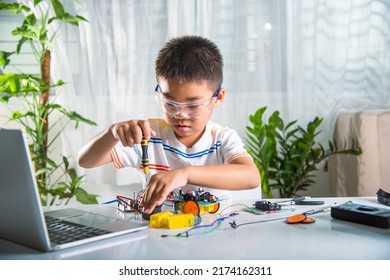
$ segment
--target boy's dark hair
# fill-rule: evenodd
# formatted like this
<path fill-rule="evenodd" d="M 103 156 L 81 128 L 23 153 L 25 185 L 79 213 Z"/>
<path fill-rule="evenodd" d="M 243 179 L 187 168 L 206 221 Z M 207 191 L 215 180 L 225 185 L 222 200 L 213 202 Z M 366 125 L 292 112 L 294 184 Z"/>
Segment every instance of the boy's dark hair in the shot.
<path fill-rule="evenodd" d="M 182 36 L 171 39 L 167 42 L 164 48 L 161 49 L 156 60 L 156 78 L 162 77 L 168 80 L 184 82 L 196 82 L 202 80 L 206 80 L 212 90 L 216 91 L 220 88 L 223 78 L 223 58 L 218 48 L 214 43 L 207 39 L 199 36 Z"/>

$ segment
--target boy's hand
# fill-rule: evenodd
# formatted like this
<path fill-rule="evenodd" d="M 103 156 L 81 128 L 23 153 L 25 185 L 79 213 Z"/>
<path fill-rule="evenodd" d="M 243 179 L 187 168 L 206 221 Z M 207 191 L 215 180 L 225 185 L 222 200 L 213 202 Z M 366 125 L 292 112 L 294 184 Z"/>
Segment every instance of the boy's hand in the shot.
<path fill-rule="evenodd" d="M 115 139 L 121 142 L 123 146 L 133 147 L 136 143 L 137 144 L 141 143 L 143 136 L 148 140 L 151 136 L 155 136 L 157 134 L 150 127 L 148 120 L 131 120 L 118 123 L 111 126 L 110 129 Z"/>
<path fill-rule="evenodd" d="M 186 185 L 188 180 L 188 176 L 185 167 L 169 171 L 156 174 L 151 177 L 148 187 L 143 197 L 143 204 L 144 208 L 143 211 L 148 214 L 152 213 L 152 212 L 155 207 L 163 204 L 170 192 L 176 188 L 181 187 Z"/>

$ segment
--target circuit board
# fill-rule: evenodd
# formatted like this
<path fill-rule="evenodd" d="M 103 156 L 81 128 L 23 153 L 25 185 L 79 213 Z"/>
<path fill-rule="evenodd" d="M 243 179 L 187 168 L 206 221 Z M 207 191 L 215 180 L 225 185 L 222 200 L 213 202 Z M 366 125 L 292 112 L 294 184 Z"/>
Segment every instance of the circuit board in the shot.
<path fill-rule="evenodd" d="M 212 213 L 216 213 L 219 209 L 220 206 L 219 199 L 215 196 L 206 191 L 200 188 L 196 191 L 188 192 L 184 193 L 180 190 L 178 194 L 172 193 L 168 196 L 168 200 L 173 202 L 175 207 L 175 212 L 181 212 L 185 214 L 193 214 L 200 215 L 205 212 Z"/>

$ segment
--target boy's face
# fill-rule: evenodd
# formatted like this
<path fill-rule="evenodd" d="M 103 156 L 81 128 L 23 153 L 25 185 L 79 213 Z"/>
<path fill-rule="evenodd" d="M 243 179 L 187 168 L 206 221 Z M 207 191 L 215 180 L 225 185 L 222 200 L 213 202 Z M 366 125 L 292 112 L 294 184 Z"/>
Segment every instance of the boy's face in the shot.
<path fill-rule="evenodd" d="M 184 83 L 169 81 L 161 77 L 158 79 L 159 83 L 160 100 L 162 104 L 165 119 L 175 132 L 177 138 L 180 142 L 188 147 L 190 147 L 198 141 L 203 134 L 205 127 L 211 116 L 213 109 L 222 103 L 225 94 L 225 90 L 223 87 L 219 92 L 218 97 L 212 98 L 215 93 L 208 85 L 206 81 L 192 82 L 182 82 Z"/>

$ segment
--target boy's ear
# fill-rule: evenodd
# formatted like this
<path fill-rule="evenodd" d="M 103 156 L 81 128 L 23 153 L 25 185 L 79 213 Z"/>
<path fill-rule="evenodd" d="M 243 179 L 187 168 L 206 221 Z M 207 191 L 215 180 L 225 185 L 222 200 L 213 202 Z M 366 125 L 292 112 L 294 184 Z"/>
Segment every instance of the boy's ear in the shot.
<path fill-rule="evenodd" d="M 222 103 L 224 100 L 226 93 L 226 89 L 223 87 L 222 87 L 218 95 L 217 100 L 215 104 L 216 106 L 217 107 L 222 104 Z"/>

